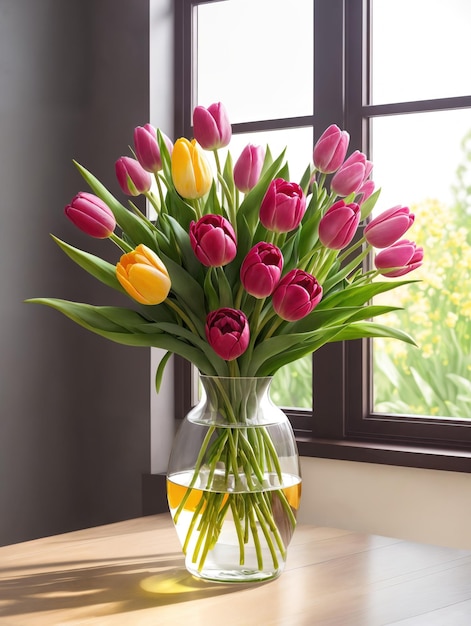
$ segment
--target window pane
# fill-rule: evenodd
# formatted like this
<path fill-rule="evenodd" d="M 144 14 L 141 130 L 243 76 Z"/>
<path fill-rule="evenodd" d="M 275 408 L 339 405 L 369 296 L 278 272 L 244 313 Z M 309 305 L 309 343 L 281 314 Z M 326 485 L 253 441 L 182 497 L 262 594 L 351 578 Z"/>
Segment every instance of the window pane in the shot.
<path fill-rule="evenodd" d="M 420 346 L 415 348 L 394 340 L 374 340 L 374 408 L 379 412 L 470 418 L 471 414 L 471 215 L 470 207 L 471 171 L 471 110 L 458 110 L 382 118 L 373 121 L 373 178 L 384 190 L 384 196 L 380 196 L 379 211 L 397 204 L 409 205 L 416 216 L 415 223 L 404 237 L 424 246 L 425 254 L 423 267 L 404 278 L 421 279 L 420 283 L 396 291 L 385 299 L 405 308 L 404 312 L 391 314 L 388 322 L 410 333 Z"/>
<path fill-rule="evenodd" d="M 392 102 L 409 101 L 467 95 L 471 93 L 471 39 L 469 35 L 471 28 L 471 1 L 465 0 L 372 0 L 372 104 Z"/>
<path fill-rule="evenodd" d="M 312 160 L 313 140 L 313 131 L 312 127 L 286 129 L 274 131 L 259 131 L 251 133 L 246 133 L 234 134 L 229 147 L 234 164 L 245 146 L 249 143 L 263 146 L 265 149 L 268 144 L 273 157 L 274 158 L 278 157 L 285 148 L 286 150 L 285 156 L 289 166 L 290 179 L 294 182 L 299 182 L 306 168 Z M 221 148 L 220 152 L 223 156 L 225 151 Z"/>
<path fill-rule="evenodd" d="M 312 399 L 312 356 L 308 355 L 294 362 L 293 362 L 282 368 L 275 374 L 271 389 L 271 399 L 278 405 L 285 408 L 296 408 L 311 409 L 313 404 Z"/>
<path fill-rule="evenodd" d="M 313 0 L 298 0 L 292 3 L 281 0 L 228 0 L 197 6 L 198 34 L 197 102 L 205 107 L 220 100 L 226 106 L 232 122 L 238 122 L 308 115 L 313 114 Z"/>

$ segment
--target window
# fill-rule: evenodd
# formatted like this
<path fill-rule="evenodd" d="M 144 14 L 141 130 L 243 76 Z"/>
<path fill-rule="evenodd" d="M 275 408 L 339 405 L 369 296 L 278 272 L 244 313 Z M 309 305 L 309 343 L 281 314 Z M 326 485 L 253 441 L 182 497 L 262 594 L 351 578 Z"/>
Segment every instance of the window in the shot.
<path fill-rule="evenodd" d="M 387 192 L 384 202 L 410 203 L 406 196 L 417 188 L 435 193 L 437 178 L 449 176 L 449 139 L 455 144 L 471 130 L 471 71 L 468 62 L 471 50 L 468 38 L 457 35 L 457 29 L 469 30 L 471 19 L 470 3 L 452 0 L 443 12 L 443 2 L 426 0 L 329 0 L 286 2 L 278 0 L 180 0 L 175 3 L 176 34 L 175 41 L 175 134 L 191 136 L 191 116 L 194 105 L 222 100 L 228 107 L 236 89 L 251 93 L 244 105 L 234 105 L 233 125 L 234 141 L 245 146 L 248 133 L 264 133 L 284 144 L 302 145 L 302 164 L 317 138 L 329 124 L 335 123 L 350 132 L 350 148 L 364 151 L 375 164 L 374 181 Z M 388 412 L 386 401 L 379 402 L 383 346 L 366 340 L 331 344 L 313 354 L 312 409 L 298 408 L 288 410 L 302 455 L 464 471 L 471 471 L 471 364 L 468 360 L 459 381 L 451 378 L 449 414 L 421 415 L 409 410 Z M 182 415 L 190 403 L 189 369 L 179 363 L 177 400 Z M 469 146 L 460 170 L 462 203 L 469 201 Z M 242 63 L 238 49 L 242 42 L 253 50 L 252 63 Z M 290 89 L 291 99 L 273 98 L 273 89 Z M 230 16 L 232 11 L 251 18 L 239 26 Z M 453 408 L 459 398 L 465 415 L 457 416 Z M 262 30 L 270 15 L 279 25 Z M 471 325 L 465 321 L 463 335 L 469 339 Z M 444 30 L 455 33 L 445 46 Z M 397 46 L 405 47 L 407 56 L 397 55 Z M 439 332 L 436 336 L 439 343 L 449 341 Z M 409 374 L 420 387 L 420 377 Z M 396 15 L 402 18 L 392 27 Z M 433 30 L 440 27 L 440 38 Z"/>

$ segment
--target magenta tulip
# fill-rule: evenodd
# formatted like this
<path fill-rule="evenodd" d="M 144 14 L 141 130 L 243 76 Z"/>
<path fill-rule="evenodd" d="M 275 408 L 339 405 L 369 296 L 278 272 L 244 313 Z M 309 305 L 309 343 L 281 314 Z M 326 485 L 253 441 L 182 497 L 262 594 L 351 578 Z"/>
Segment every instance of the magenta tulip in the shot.
<path fill-rule="evenodd" d="M 190 242 L 195 255 L 202 264 L 209 267 L 217 267 L 226 265 L 235 258 L 237 251 L 236 235 L 230 222 L 220 215 L 206 214 L 201 217 L 197 222 L 192 221 L 190 225 Z"/>
<path fill-rule="evenodd" d="M 339 250 L 347 246 L 353 238 L 357 230 L 360 219 L 360 207 L 357 203 L 346 204 L 343 200 L 339 200 L 330 207 L 320 221 L 319 226 L 319 239 L 324 246 L 330 249 Z"/>
<path fill-rule="evenodd" d="M 258 242 L 249 252 L 242 263 L 240 273 L 241 281 L 246 291 L 253 296 L 257 298 L 263 298 L 269 296 L 273 291 L 280 279 L 283 266 L 283 257 L 279 248 L 272 244 L 264 242 Z"/>
<path fill-rule="evenodd" d="M 375 258 L 375 265 L 382 275 L 389 277 L 397 277 L 408 273 L 421 266 L 423 261 L 424 252 L 422 247 L 418 247 L 415 243 L 408 240 L 400 240 L 377 254 Z"/>
<path fill-rule="evenodd" d="M 262 224 L 266 229 L 279 233 L 286 233 L 298 227 L 306 211 L 306 199 L 301 187 L 296 183 L 292 182 L 288 182 L 281 178 L 277 178 L 271 182 L 261 204 L 259 217 Z"/>
<path fill-rule="evenodd" d="M 134 146 L 137 159 L 144 170 L 152 173 L 156 173 L 162 169 L 162 162 L 160 150 L 157 139 L 157 130 L 150 124 L 136 127 L 134 131 Z M 162 133 L 163 138 L 170 154 L 172 151 L 173 145 L 170 139 Z"/>
<path fill-rule="evenodd" d="M 250 332 L 247 318 L 243 312 L 239 310 L 228 308 L 221 308 L 211 312 L 207 315 L 205 329 L 206 337 L 210 345 L 219 357 L 227 361 L 230 361 L 235 359 L 245 352 L 249 344 L 250 338 Z"/>
<path fill-rule="evenodd" d="M 232 135 L 232 128 L 225 108 L 222 103 L 216 103 L 209 106 L 207 109 L 201 106 L 197 106 L 194 110 L 193 115 L 193 127 L 194 137 L 201 147 L 207 150 L 213 150 L 227 146 L 230 142 Z"/>
<path fill-rule="evenodd" d="M 265 150 L 260 146 L 248 144 L 243 150 L 234 166 L 233 172 L 234 182 L 237 189 L 243 193 L 247 193 L 256 185 L 259 180 L 265 156 Z"/>
<path fill-rule="evenodd" d="M 118 159 L 115 164 L 115 169 L 118 182 L 123 192 L 128 195 L 135 196 L 148 192 L 151 186 L 152 180 L 149 172 L 145 171 L 137 160 L 130 157 L 123 156 Z"/>
<path fill-rule="evenodd" d="M 331 189 L 337 196 L 347 196 L 359 190 L 366 178 L 371 173 L 372 163 L 367 160 L 365 155 L 359 151 L 355 151 L 351 156 L 347 158 L 343 164 L 334 175 L 331 182 Z"/>
<path fill-rule="evenodd" d="M 398 205 L 385 211 L 368 223 L 364 230 L 364 235 L 367 242 L 376 248 L 385 248 L 392 245 L 395 242 L 411 227 L 415 219 L 415 215 L 411 213 L 409 208 Z"/>
<path fill-rule="evenodd" d="M 115 218 L 110 208 L 99 198 L 91 193 L 83 192 L 79 192 L 65 208 L 65 213 L 70 220 L 81 230 L 90 236 L 102 239 L 110 237 L 116 226 Z"/>
<path fill-rule="evenodd" d="M 342 131 L 339 127 L 334 124 L 326 129 L 316 143 L 313 154 L 313 161 L 316 169 L 322 173 L 328 174 L 337 171 L 344 161 L 349 142 L 349 135 L 346 131 Z"/>
<path fill-rule="evenodd" d="M 272 301 L 275 312 L 284 320 L 291 322 L 301 319 L 310 313 L 322 299 L 322 288 L 315 277 L 305 271 L 298 269 L 294 269 L 289 272 L 281 279 L 272 295 Z"/>
<path fill-rule="evenodd" d="M 366 180 L 357 191 L 357 194 L 355 199 L 358 204 L 362 205 L 373 193 L 375 189 L 375 184 L 373 180 Z"/>

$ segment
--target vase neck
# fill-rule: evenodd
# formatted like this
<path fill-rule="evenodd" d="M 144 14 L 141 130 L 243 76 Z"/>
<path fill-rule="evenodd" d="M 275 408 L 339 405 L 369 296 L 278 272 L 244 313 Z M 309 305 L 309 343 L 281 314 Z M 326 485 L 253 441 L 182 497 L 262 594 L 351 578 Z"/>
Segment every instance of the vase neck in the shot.
<path fill-rule="evenodd" d="M 286 418 L 283 412 L 270 401 L 269 392 L 272 377 L 216 377 L 200 375 L 202 393 L 200 402 L 191 413 L 189 417 L 193 421 L 208 423 L 229 427 L 261 426 L 278 422 Z"/>

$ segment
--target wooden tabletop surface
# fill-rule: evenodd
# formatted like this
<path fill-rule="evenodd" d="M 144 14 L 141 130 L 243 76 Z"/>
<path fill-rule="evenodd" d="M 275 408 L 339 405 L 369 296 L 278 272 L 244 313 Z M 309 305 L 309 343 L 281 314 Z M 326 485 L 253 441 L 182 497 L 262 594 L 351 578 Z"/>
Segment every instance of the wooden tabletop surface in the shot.
<path fill-rule="evenodd" d="M 233 585 L 206 583 L 192 578 L 185 570 L 179 544 L 169 514 L 146 517 L 8 546 L 0 548 L 0 626 L 73 626 L 77 625 L 128 626 L 186 625 L 191 626 L 310 626 L 320 624 L 328 626 L 471 626 L 471 552 L 409 542 L 336 529 L 299 525 L 290 546 L 285 571 L 276 581 L 253 585 Z"/>

